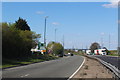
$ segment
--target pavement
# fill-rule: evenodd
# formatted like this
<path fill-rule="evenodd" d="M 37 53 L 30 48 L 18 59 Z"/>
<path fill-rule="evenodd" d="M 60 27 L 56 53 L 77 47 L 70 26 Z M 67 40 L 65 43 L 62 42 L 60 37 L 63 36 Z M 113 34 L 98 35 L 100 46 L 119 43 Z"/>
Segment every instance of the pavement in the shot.
<path fill-rule="evenodd" d="M 27 78 L 31 80 L 31 78 L 65 78 L 67 79 L 68 78 L 77 70 L 84 60 L 84 58 L 83 57 L 74 55 L 75 56 L 70 56 L 61 58 L 56 60 L 47 61 L 39 63 L 32 64 L 24 66 L 17 67 L 6 69 L 5 68 L 2 72 L 2 76 L 3 80 L 7 80 L 7 78 L 24 78 L 24 79 Z M 13 80 L 15 79 L 11 79 Z M 34 80 L 36 79 L 32 79 Z"/>

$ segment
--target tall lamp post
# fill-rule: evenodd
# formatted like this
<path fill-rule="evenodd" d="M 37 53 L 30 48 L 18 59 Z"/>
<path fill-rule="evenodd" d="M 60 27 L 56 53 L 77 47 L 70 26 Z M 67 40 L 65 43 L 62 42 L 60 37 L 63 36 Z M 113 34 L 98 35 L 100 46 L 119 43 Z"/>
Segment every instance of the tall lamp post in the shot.
<path fill-rule="evenodd" d="M 55 42 L 57 42 L 57 37 L 56 39 L 57 35 L 56 37 L 57 28 L 57 25 L 59 25 L 59 23 L 55 22 L 51 23 L 55 26 Z"/>
<path fill-rule="evenodd" d="M 105 33 L 101 33 L 101 48 L 105 47 L 104 46 L 103 38 L 104 34 Z"/>
<path fill-rule="evenodd" d="M 57 29 L 55 29 L 55 43 L 56 41 L 56 33 Z"/>
<path fill-rule="evenodd" d="M 109 48 L 110 50 L 111 42 L 111 35 L 109 33 Z"/>
<path fill-rule="evenodd" d="M 49 16 L 45 16 L 45 22 L 44 33 L 44 44 L 46 48 L 46 21 L 48 17 Z"/>

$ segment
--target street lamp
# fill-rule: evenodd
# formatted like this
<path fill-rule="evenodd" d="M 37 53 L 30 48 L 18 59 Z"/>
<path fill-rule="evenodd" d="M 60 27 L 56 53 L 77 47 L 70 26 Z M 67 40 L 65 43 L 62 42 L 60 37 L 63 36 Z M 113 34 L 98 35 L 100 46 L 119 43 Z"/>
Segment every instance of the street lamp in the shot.
<path fill-rule="evenodd" d="M 56 41 L 56 33 L 57 29 L 55 27 L 55 43 Z"/>
<path fill-rule="evenodd" d="M 45 16 L 45 22 L 44 33 L 44 42 L 46 48 L 46 21 L 48 17 L 49 16 Z"/>
<path fill-rule="evenodd" d="M 109 48 L 110 50 L 111 42 L 111 35 L 109 33 Z"/>
<path fill-rule="evenodd" d="M 105 33 L 101 33 L 101 48 L 105 47 L 104 46 L 103 38 L 104 34 Z"/>
<path fill-rule="evenodd" d="M 56 37 L 56 33 L 57 29 L 56 26 L 60 24 L 56 22 L 51 23 L 54 25 L 55 25 L 55 43 L 57 41 Z"/>

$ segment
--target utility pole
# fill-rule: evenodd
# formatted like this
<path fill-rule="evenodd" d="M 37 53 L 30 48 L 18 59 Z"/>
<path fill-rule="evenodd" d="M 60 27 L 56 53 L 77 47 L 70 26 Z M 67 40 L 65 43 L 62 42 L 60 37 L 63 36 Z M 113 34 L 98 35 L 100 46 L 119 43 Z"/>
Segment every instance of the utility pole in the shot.
<path fill-rule="evenodd" d="M 111 35 L 109 33 L 109 48 L 110 50 L 111 42 Z"/>
<path fill-rule="evenodd" d="M 81 46 L 83 51 L 83 44 Z"/>
<path fill-rule="evenodd" d="M 101 37 L 101 48 L 103 48 L 103 37 Z"/>
<path fill-rule="evenodd" d="M 63 36 L 63 49 L 64 47 L 64 34 Z"/>
<path fill-rule="evenodd" d="M 64 34 L 63 36 L 63 56 L 64 54 Z"/>
<path fill-rule="evenodd" d="M 46 21 L 48 17 L 49 16 L 45 16 L 45 22 L 44 33 L 44 44 L 46 48 Z"/>
<path fill-rule="evenodd" d="M 88 46 L 86 44 L 86 49 L 88 49 Z"/>
<path fill-rule="evenodd" d="M 105 47 L 104 46 L 103 40 L 104 34 L 105 33 L 101 33 L 101 48 Z"/>

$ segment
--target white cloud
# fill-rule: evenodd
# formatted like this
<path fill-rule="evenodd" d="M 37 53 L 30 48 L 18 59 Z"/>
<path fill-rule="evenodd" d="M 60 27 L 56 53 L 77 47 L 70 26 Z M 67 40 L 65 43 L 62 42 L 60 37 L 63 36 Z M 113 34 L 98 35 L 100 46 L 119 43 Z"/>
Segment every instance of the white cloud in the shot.
<path fill-rule="evenodd" d="M 55 25 L 59 25 L 59 23 L 58 22 L 54 22 L 51 24 Z"/>
<path fill-rule="evenodd" d="M 42 11 L 38 11 L 35 13 L 40 14 L 44 14 L 44 12 Z"/>
<path fill-rule="evenodd" d="M 103 32 L 99 33 L 102 35 L 105 35 L 105 33 Z"/>
<path fill-rule="evenodd" d="M 110 0 L 110 3 L 108 4 L 103 4 L 102 6 L 106 8 L 117 8 L 118 7 L 118 3 L 120 0 Z"/>

